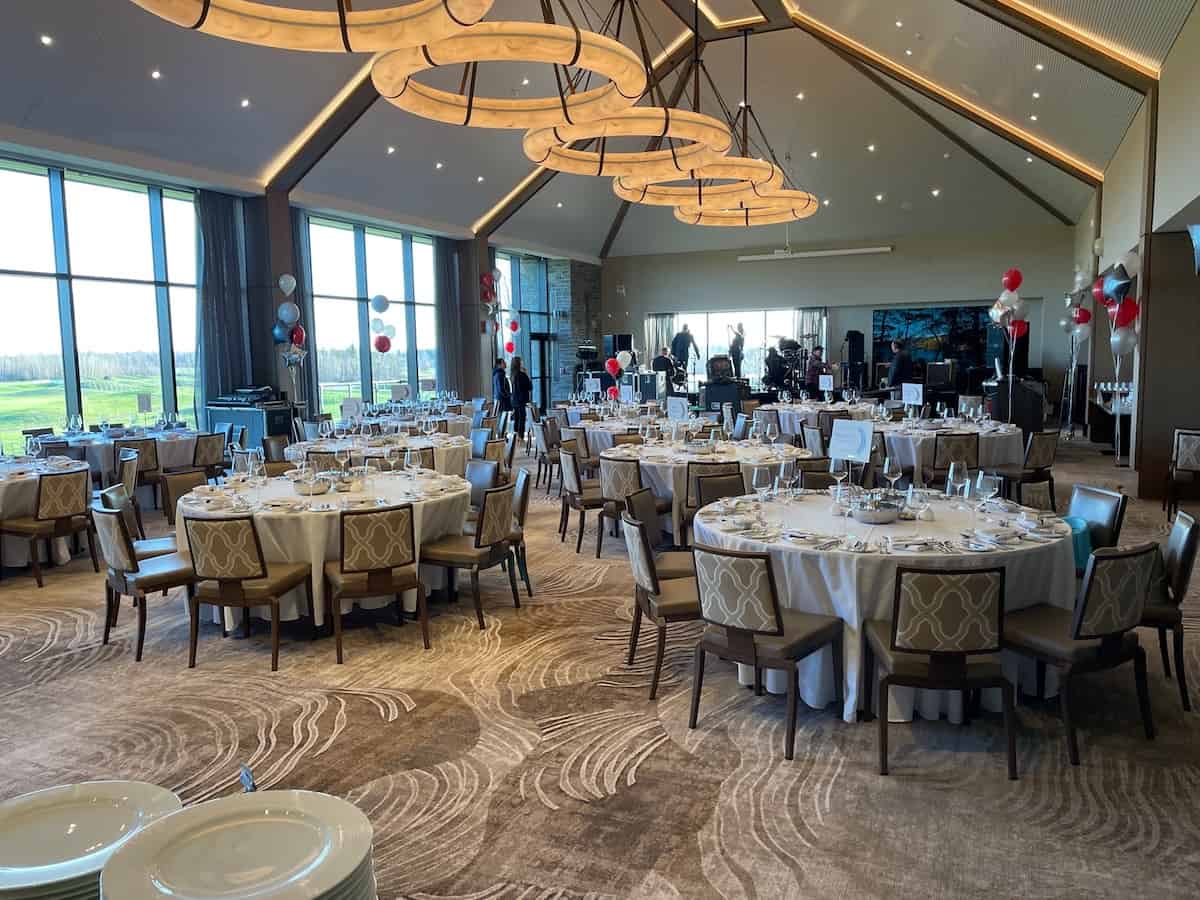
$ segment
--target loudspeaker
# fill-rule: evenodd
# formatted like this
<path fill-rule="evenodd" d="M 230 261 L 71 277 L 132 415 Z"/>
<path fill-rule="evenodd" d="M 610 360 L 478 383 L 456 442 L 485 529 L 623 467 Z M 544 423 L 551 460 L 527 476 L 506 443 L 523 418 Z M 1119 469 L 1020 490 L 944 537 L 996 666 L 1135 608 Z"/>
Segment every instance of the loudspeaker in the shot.
<path fill-rule="evenodd" d="M 846 361 L 852 365 L 857 364 L 862 364 L 865 360 L 865 338 L 863 332 L 856 330 L 850 330 L 846 332 L 847 354 Z"/>
<path fill-rule="evenodd" d="M 603 347 L 604 359 L 614 358 L 621 351 L 633 351 L 633 334 L 607 334 L 603 336 Z"/>

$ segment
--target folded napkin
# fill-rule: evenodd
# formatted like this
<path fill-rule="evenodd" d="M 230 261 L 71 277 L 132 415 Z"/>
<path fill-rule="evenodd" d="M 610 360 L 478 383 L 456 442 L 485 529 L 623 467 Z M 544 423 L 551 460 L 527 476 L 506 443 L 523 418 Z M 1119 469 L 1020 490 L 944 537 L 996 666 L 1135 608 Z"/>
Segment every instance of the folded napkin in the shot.
<path fill-rule="evenodd" d="M 1019 533 L 1017 529 L 1012 528 L 996 527 L 988 528 L 976 528 L 974 532 L 975 536 L 984 541 L 991 543 L 1004 543 L 1012 540 L 1018 537 Z"/>

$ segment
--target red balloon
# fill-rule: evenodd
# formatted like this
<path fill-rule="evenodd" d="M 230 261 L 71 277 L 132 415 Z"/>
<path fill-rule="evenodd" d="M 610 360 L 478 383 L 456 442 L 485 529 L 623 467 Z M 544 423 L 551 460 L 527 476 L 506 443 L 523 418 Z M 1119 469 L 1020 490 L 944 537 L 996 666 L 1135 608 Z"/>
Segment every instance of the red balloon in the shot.
<path fill-rule="evenodd" d="M 1092 288 L 1092 293 L 1093 297 L 1097 303 L 1104 303 L 1106 299 L 1104 291 L 1104 279 L 1100 277 L 1094 284 Z"/>
<path fill-rule="evenodd" d="M 515 352 L 515 344 L 512 340 L 505 343 L 504 348 L 506 353 L 511 354 Z"/>
<path fill-rule="evenodd" d="M 1072 321 L 1076 324 L 1085 324 L 1091 321 L 1092 315 L 1090 311 L 1081 307 L 1074 308 L 1072 315 Z"/>
<path fill-rule="evenodd" d="M 306 340 L 306 334 L 305 330 L 301 325 L 297 324 L 292 329 L 290 333 L 290 339 L 292 344 L 298 347 L 303 347 Z"/>
<path fill-rule="evenodd" d="M 610 398 L 615 399 L 618 397 L 619 393 L 617 386 L 611 386 L 607 389 L 607 393 Z"/>
<path fill-rule="evenodd" d="M 1005 290 L 1016 291 L 1023 282 L 1023 275 L 1019 269 L 1013 268 L 1006 271 L 1002 277 L 1002 285 Z"/>
<path fill-rule="evenodd" d="M 1140 309 L 1138 302 L 1131 298 L 1127 297 L 1121 301 L 1119 305 L 1109 309 L 1116 328 L 1123 328 L 1133 324 L 1136 320 Z"/>
<path fill-rule="evenodd" d="M 481 275 L 481 284 L 487 288 L 492 288 L 494 284 L 494 279 L 491 272 L 486 272 Z"/>
<path fill-rule="evenodd" d="M 391 339 L 385 335 L 377 335 L 374 340 L 374 347 L 377 352 L 382 353 L 386 353 L 390 351 L 391 347 Z"/>
<path fill-rule="evenodd" d="M 618 362 L 615 358 L 609 358 L 605 364 L 605 369 L 611 376 L 616 377 L 620 370 L 620 366 Z"/>
<path fill-rule="evenodd" d="M 509 323 L 510 332 L 517 333 L 521 327 L 517 319 L 513 319 Z"/>
<path fill-rule="evenodd" d="M 1010 335 L 1014 340 L 1025 336 L 1029 330 L 1029 323 L 1024 320 L 1013 320 L 1008 327 L 1008 331 Z"/>

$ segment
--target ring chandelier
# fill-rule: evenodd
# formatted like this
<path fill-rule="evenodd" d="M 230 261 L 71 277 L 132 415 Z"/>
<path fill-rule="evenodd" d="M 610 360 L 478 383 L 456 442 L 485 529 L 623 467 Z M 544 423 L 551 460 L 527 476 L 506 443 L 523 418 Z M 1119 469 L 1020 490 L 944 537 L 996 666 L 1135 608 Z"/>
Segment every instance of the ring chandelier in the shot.
<path fill-rule="evenodd" d="M 819 202 L 814 195 L 805 191 L 783 190 L 762 200 L 749 202 L 739 207 L 724 209 L 707 206 L 677 206 L 674 211 L 675 218 L 687 224 L 726 227 L 749 227 L 795 221 L 811 217 L 819 210 Z"/>
<path fill-rule="evenodd" d="M 613 179 L 613 188 L 616 195 L 624 200 L 651 205 L 674 206 L 712 202 L 724 207 L 736 206 L 740 202 L 764 198 L 781 189 L 784 181 L 784 172 L 772 163 L 751 158 L 726 157 L 687 173 L 690 182 L 688 186 L 669 184 L 679 177 L 650 178 L 618 177 Z M 705 184 L 709 180 L 719 180 L 727 183 Z"/>
<path fill-rule="evenodd" d="M 643 95 L 647 84 L 645 68 L 634 52 L 613 39 L 573 26 L 526 22 L 481 22 L 463 33 L 429 45 L 395 50 L 378 59 L 371 76 L 382 97 L 391 103 L 416 115 L 450 124 L 498 128 L 522 128 L 570 124 L 604 118 L 625 109 Z M 517 61 L 550 63 L 555 66 L 578 67 L 606 77 L 609 82 L 597 88 L 576 92 L 560 87 L 560 93 L 553 97 L 508 99 L 477 96 L 475 89 L 479 61 Z M 468 93 L 447 92 L 418 82 L 410 76 L 432 67 L 467 63 Z"/>
<path fill-rule="evenodd" d="M 185 28 L 236 41 L 281 49 L 333 52 L 374 52 L 424 44 L 445 39 L 474 25 L 492 8 L 493 0 L 419 0 L 378 9 L 351 11 L 351 0 L 327 0 L 334 9 L 328 12 L 292 8 L 247 0 L 133 0 L 140 8 Z"/>

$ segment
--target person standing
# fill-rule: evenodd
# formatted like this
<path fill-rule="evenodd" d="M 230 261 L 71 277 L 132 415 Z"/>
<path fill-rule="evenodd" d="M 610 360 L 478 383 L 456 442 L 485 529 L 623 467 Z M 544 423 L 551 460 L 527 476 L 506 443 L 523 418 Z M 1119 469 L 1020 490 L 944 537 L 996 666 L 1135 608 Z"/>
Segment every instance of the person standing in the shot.
<path fill-rule="evenodd" d="M 511 376 L 511 395 L 514 408 L 514 433 L 520 438 L 524 437 L 526 425 L 526 414 L 528 405 L 531 400 L 533 386 L 530 378 L 524 369 L 521 357 L 516 356 L 512 358 Z"/>
<path fill-rule="evenodd" d="M 662 347 L 659 355 L 652 360 L 651 369 L 655 372 L 663 372 L 668 373 L 668 380 L 670 380 L 670 374 L 673 373 L 675 366 L 668 347 Z"/>
<path fill-rule="evenodd" d="M 820 390 L 820 376 L 828 373 L 828 367 L 823 358 L 823 346 L 815 346 L 809 355 L 805 381 L 808 392 L 812 395 L 818 394 Z"/>
<path fill-rule="evenodd" d="M 694 350 L 698 361 L 701 357 L 694 337 L 690 331 L 689 326 L 685 323 L 671 341 L 671 352 L 676 361 L 686 368 L 689 362 L 690 351 Z"/>
<path fill-rule="evenodd" d="M 766 355 L 764 382 L 769 388 L 781 389 L 786 387 L 786 363 L 775 347 L 770 347 Z"/>
<path fill-rule="evenodd" d="M 904 383 L 912 381 L 914 372 L 912 359 L 903 340 L 895 340 L 890 344 L 894 355 L 889 368 L 888 377 L 888 388 L 897 388 Z"/>
<path fill-rule="evenodd" d="M 745 331 L 743 324 L 739 322 L 733 331 L 729 347 L 730 356 L 734 371 L 734 377 L 741 380 L 742 374 L 742 364 L 744 356 Z"/>
<path fill-rule="evenodd" d="M 497 415 L 503 412 L 512 410 L 512 396 L 509 382 L 506 376 L 506 364 L 503 358 L 497 358 L 495 364 L 492 375 L 493 396 L 495 402 Z"/>

